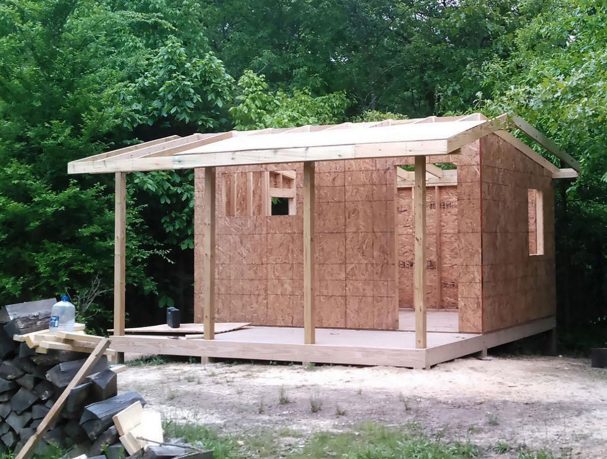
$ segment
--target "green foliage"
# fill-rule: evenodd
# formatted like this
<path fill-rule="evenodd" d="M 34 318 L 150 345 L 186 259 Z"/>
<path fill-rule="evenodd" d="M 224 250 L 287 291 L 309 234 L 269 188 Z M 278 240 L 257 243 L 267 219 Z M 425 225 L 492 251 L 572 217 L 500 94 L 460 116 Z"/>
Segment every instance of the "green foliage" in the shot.
<path fill-rule="evenodd" d="M 317 97 L 313 97 L 308 91 L 296 90 L 290 95 L 283 91 L 271 92 L 264 76 L 255 74 L 251 71 L 245 71 L 237 85 L 239 93 L 236 97 L 236 105 L 229 109 L 235 124 L 235 128 L 240 130 L 259 129 L 267 127 L 290 127 L 311 124 L 331 124 L 343 120 L 348 101 L 344 93 L 335 93 Z"/>
<path fill-rule="evenodd" d="M 224 108 L 231 96 L 232 79 L 226 72 L 222 62 L 209 52 L 201 56 L 189 54 L 183 44 L 175 36 L 170 36 L 165 44 L 143 64 L 146 71 L 131 84 L 127 84 L 122 98 L 132 101 L 131 119 L 127 121 L 127 126 L 132 127 L 143 124 L 152 125 L 168 125 L 174 128 L 187 126 L 195 130 L 217 129 L 226 124 Z"/>
<path fill-rule="evenodd" d="M 590 345 L 606 345 L 607 319 L 607 187 L 604 177 L 607 170 L 607 135 L 604 126 L 607 116 L 607 33 L 604 25 L 607 20 L 607 6 L 586 0 L 567 0 L 551 1 L 527 0 L 520 3 L 521 14 L 530 18 L 530 22 L 516 31 L 513 53 L 506 59 L 491 59 L 483 67 L 481 102 L 489 113 L 516 112 L 545 132 L 582 164 L 580 178 L 571 183 L 561 181 L 557 187 L 557 252 L 559 313 L 564 337 L 570 348 L 582 349 Z"/>

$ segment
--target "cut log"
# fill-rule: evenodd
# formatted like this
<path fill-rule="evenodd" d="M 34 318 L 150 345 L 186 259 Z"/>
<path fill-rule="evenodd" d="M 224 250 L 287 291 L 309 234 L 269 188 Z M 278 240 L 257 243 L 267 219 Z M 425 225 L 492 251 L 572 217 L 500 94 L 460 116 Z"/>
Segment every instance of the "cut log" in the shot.
<path fill-rule="evenodd" d="M 18 391 L 11 400 L 11 406 L 14 412 L 18 414 L 22 413 L 32 406 L 38 400 L 38 396 L 32 392 L 22 387 Z"/>
<path fill-rule="evenodd" d="M 9 449 L 12 449 L 16 444 L 18 440 L 16 433 L 11 430 L 10 431 L 0 437 L 0 439 L 5 446 Z"/>
<path fill-rule="evenodd" d="M 0 327 L 0 359 L 3 360 L 9 358 L 17 352 L 17 344 L 12 338 L 9 334 L 7 334 L 3 327 Z"/>
<path fill-rule="evenodd" d="M 19 358 L 30 357 L 36 355 L 36 353 L 35 349 L 29 347 L 26 343 L 22 342 L 23 343 L 19 343 L 18 351 L 17 353 Z"/>
<path fill-rule="evenodd" d="M 2 403 L 7 402 L 11 400 L 14 394 L 13 390 L 8 392 L 0 393 L 0 403 Z"/>
<path fill-rule="evenodd" d="M 213 459 L 213 451 L 211 450 L 207 450 L 203 451 L 196 451 L 180 456 L 178 456 L 174 459 Z"/>
<path fill-rule="evenodd" d="M 35 433 L 35 429 L 31 427 L 31 424 L 30 427 L 26 427 L 18 430 L 17 432 L 18 436 L 22 439 L 26 439 L 33 435 Z"/>
<path fill-rule="evenodd" d="M 88 438 L 85 431 L 84 431 L 76 420 L 70 420 L 64 424 L 64 431 L 67 436 L 73 441 L 73 444 L 77 444 L 88 441 Z"/>
<path fill-rule="evenodd" d="M 0 323 L 6 323 L 12 320 L 20 318 L 25 318 L 33 316 L 48 315 L 50 318 L 50 313 L 53 305 L 55 304 L 56 300 L 55 298 L 50 298 L 47 299 L 8 305 L 0 308 Z"/>
<path fill-rule="evenodd" d="M 117 430 L 115 426 L 110 426 L 108 429 L 99 435 L 90 448 L 87 453 L 88 456 L 96 456 L 101 454 L 106 451 L 107 448 L 118 441 L 118 434 Z"/>
<path fill-rule="evenodd" d="M 36 404 L 32 406 L 31 410 L 32 418 L 35 420 L 44 418 L 50 409 L 45 406 L 41 404 Z"/>
<path fill-rule="evenodd" d="M 105 453 L 107 459 L 124 459 L 127 455 L 126 451 L 123 446 L 119 443 L 116 443 L 106 448 Z"/>
<path fill-rule="evenodd" d="M 64 430 L 62 426 L 55 426 L 53 429 L 46 432 L 42 435 L 43 440 L 51 445 L 55 445 L 57 447 L 62 448 L 66 446 L 66 438 Z M 36 431 L 39 432 L 39 429 Z"/>
<path fill-rule="evenodd" d="M 10 425 L 4 422 L 5 423 L 0 423 L 0 436 L 5 434 L 6 433 L 11 429 Z"/>
<path fill-rule="evenodd" d="M 91 392 L 92 400 L 99 401 L 107 399 L 117 395 L 117 375 L 110 367 L 100 372 L 91 375 L 86 378 L 92 383 Z"/>
<path fill-rule="evenodd" d="M 11 410 L 11 408 L 10 403 L 0 403 L 0 418 L 4 419 L 10 414 Z"/>
<path fill-rule="evenodd" d="M 16 379 L 15 381 L 22 387 L 28 390 L 32 391 L 36 385 L 37 379 L 34 375 L 30 374 L 26 374 L 21 377 Z"/>
<path fill-rule="evenodd" d="M 5 380 L 7 379 L 0 378 L 0 393 L 10 391 L 17 388 L 17 384 L 13 381 Z"/>
<path fill-rule="evenodd" d="M 87 355 L 79 352 L 67 351 L 57 351 L 53 350 L 48 352 L 47 354 L 37 354 L 30 359 L 37 365 L 49 369 L 54 366 L 62 362 L 65 362 L 79 360 L 87 357 Z"/>
<path fill-rule="evenodd" d="M 51 383 L 47 381 L 43 380 L 37 384 L 34 388 L 33 392 L 38 396 L 41 401 L 46 401 L 50 399 L 54 396 L 56 391 L 55 386 Z"/>
<path fill-rule="evenodd" d="M 32 417 L 31 412 L 26 412 L 19 414 L 12 412 L 4 421 L 11 426 L 13 430 L 17 431 L 22 428 L 27 426 L 27 424 L 31 421 Z"/>
<path fill-rule="evenodd" d="M 77 360 L 75 361 L 61 362 L 49 370 L 46 374 L 46 379 L 51 382 L 57 387 L 61 389 L 64 389 L 74 377 L 78 371 L 84 364 L 85 360 Z M 96 373 L 105 370 L 108 366 L 107 358 L 103 355 L 96 364 L 92 367 L 91 372 Z"/>
<path fill-rule="evenodd" d="M 26 373 L 15 365 L 14 365 L 13 361 L 7 361 L 3 361 L 0 365 L 0 378 L 8 380 L 14 380 L 24 375 Z"/>
<path fill-rule="evenodd" d="M 21 370 L 25 373 L 27 373 L 43 379 L 45 378 L 45 373 L 43 369 L 39 366 L 35 364 L 31 357 L 20 357 L 12 360 L 13 365 Z"/>
<path fill-rule="evenodd" d="M 66 400 L 64 408 L 62 412 L 63 417 L 71 419 L 73 418 L 78 419 L 80 416 L 85 405 L 89 404 L 92 384 L 89 380 L 75 387 L 70 392 Z"/>
<path fill-rule="evenodd" d="M 141 395 L 131 391 L 120 394 L 109 399 L 86 406 L 80 419 L 80 423 L 92 441 L 112 424 L 112 417 L 138 400 L 144 405 L 145 401 Z"/>

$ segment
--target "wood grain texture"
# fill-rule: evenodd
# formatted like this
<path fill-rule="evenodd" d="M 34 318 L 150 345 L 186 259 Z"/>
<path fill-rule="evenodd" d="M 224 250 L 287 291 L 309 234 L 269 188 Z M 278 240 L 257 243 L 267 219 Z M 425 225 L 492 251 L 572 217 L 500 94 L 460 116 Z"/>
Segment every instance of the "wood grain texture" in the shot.
<path fill-rule="evenodd" d="M 204 324 L 204 335 L 205 339 L 210 340 L 214 339 L 215 333 L 215 272 L 216 250 L 216 240 L 215 236 L 216 228 L 216 169 L 212 167 L 205 168 L 205 198 L 203 210 L 204 216 L 203 230 L 204 234 L 203 269 L 203 281 L 205 292 L 203 308 Z"/>
<path fill-rule="evenodd" d="M 315 291 L 314 287 L 315 275 L 315 227 L 315 163 L 304 163 L 304 170 L 303 199 L 303 224 L 304 278 L 303 282 L 304 286 L 304 344 L 315 344 Z"/>
<path fill-rule="evenodd" d="M 416 318 L 415 317 L 416 348 L 427 348 L 426 325 L 426 300 L 425 296 L 426 286 L 426 176 L 426 157 L 416 157 L 415 164 L 414 212 L 414 248 L 415 252 L 414 271 L 414 306 Z"/>
<path fill-rule="evenodd" d="M 115 174 L 115 226 L 114 259 L 114 335 L 123 335 L 125 326 L 125 295 L 126 287 L 125 283 L 126 271 L 126 173 L 119 172 Z"/>

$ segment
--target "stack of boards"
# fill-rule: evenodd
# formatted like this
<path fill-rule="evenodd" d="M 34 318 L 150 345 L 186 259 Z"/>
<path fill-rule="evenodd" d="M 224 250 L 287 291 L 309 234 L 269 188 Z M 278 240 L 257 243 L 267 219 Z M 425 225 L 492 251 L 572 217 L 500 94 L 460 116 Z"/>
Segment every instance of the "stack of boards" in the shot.
<path fill-rule="evenodd" d="M 183 457 L 195 459 L 212 457 L 212 452 L 202 452 L 187 445 L 163 445 L 164 441 L 160 413 L 143 408 L 145 401 L 139 393 L 129 391 L 118 394 L 117 374 L 127 368 L 123 365 L 109 366 L 108 359 L 113 353 L 105 343 L 104 352 L 87 364 L 87 358 L 105 338 L 86 334 L 83 325 L 77 323 L 73 332 L 48 332 L 48 322 L 53 299 L 0 307 L 0 453 L 11 452 L 18 454 L 32 437 L 38 440 L 34 449 L 22 455 L 27 456 L 48 454 L 55 448 L 68 452 L 67 457 L 107 459 L 134 457 L 149 459 Z M 86 376 L 76 381 L 85 366 Z"/>

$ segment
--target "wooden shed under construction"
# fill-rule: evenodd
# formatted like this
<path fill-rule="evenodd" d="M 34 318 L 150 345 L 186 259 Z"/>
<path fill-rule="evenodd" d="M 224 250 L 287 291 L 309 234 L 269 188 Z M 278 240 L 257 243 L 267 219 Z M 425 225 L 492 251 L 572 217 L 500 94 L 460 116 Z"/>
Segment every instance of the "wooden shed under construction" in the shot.
<path fill-rule="evenodd" d="M 401 366 L 423 368 L 555 328 L 554 179 L 576 178 L 579 164 L 533 127 L 518 117 L 504 115 L 490 120 L 480 115 L 386 121 L 169 137 L 71 162 L 68 173 L 116 173 L 115 325 L 111 348 L 122 351 L 214 357 Z M 137 171 L 168 170 L 195 168 L 195 322 L 204 323 L 204 339 L 168 339 L 162 336 L 125 335 L 125 305 L 124 266 L 126 173 Z M 571 168 L 559 168 L 507 131 L 517 129 Z M 250 322 L 248 328 L 215 335 L 215 322 Z"/>

